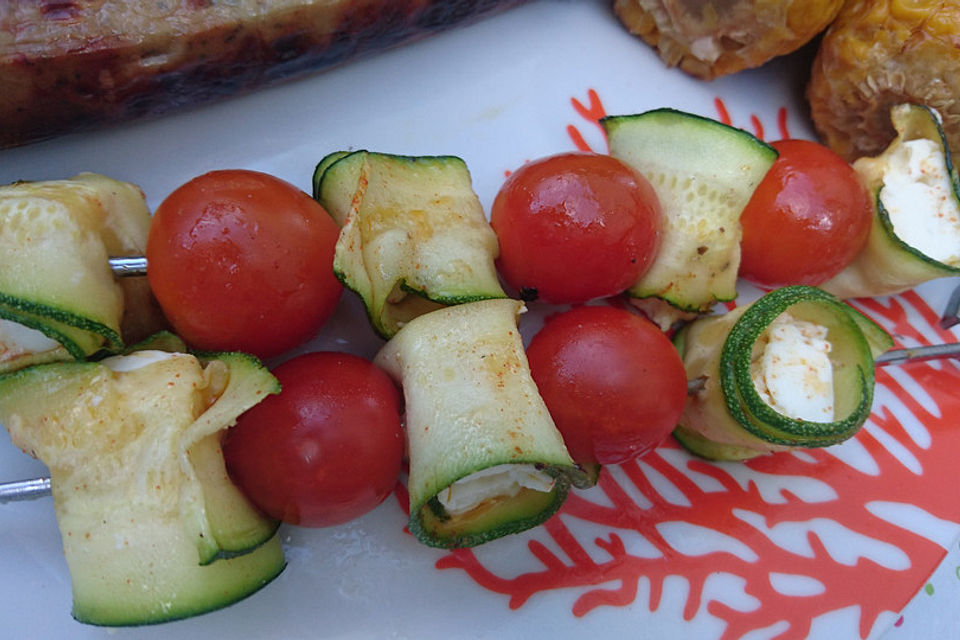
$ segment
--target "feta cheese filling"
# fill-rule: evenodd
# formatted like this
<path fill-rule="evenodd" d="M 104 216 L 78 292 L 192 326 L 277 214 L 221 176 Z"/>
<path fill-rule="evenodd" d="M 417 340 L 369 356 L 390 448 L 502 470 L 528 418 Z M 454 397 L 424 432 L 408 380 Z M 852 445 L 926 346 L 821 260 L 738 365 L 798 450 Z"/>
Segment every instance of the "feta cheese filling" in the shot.
<path fill-rule="evenodd" d="M 944 153 L 936 143 L 927 139 L 917 139 L 904 142 L 891 153 L 884 175 L 881 199 L 890 219 L 895 234 L 907 244 L 933 259 L 952 266 L 960 266 L 960 208 L 949 177 Z"/>
<path fill-rule="evenodd" d="M 773 321 L 765 334 L 767 341 L 761 352 L 751 363 L 751 377 L 758 393 L 764 402 L 780 413 L 795 419 L 820 422 L 831 422 L 834 418 L 834 397 L 832 367 L 829 357 L 831 345 L 827 339 L 828 329 L 822 325 L 797 319 L 784 312 Z"/>
<path fill-rule="evenodd" d="M 40 331 L 6 319 L 0 319 L 0 361 L 8 361 L 27 354 L 41 353 L 57 349 L 60 344 Z"/>
<path fill-rule="evenodd" d="M 470 511 L 489 499 L 514 497 L 524 488 L 548 493 L 553 488 L 554 480 L 550 475 L 530 464 L 501 464 L 476 472 L 458 480 L 439 493 L 437 498 L 449 515 L 461 515 Z"/>

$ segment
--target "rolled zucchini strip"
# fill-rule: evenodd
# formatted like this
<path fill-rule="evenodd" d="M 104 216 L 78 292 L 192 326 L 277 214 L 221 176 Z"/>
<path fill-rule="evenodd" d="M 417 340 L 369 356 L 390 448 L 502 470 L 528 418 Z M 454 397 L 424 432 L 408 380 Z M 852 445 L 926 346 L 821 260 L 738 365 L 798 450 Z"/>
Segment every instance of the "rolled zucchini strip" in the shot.
<path fill-rule="evenodd" d="M 73 616 L 81 622 L 109 626 L 150 624 L 189 616 L 228 605 L 265 585 L 284 568 L 283 552 L 276 534 L 278 523 L 261 515 L 229 480 L 219 445 L 221 432 L 243 412 L 280 388 L 275 378 L 256 360 L 244 354 L 223 354 L 206 363 L 189 354 L 141 351 L 93 362 L 46 363 L 0 376 L 0 419 L 14 443 L 49 466 L 56 514 L 73 588 Z"/>
<path fill-rule="evenodd" d="M 858 159 L 853 165 L 875 197 L 875 211 L 867 245 L 849 266 L 831 280 L 823 284 L 822 288 L 842 298 L 884 296 L 907 290 L 929 280 L 960 274 L 960 185 L 938 114 L 928 107 L 903 103 L 891 109 L 891 120 L 899 135 L 880 156 Z"/>
<path fill-rule="evenodd" d="M 102 349 L 119 351 L 124 322 L 143 327 L 143 333 L 159 328 L 159 323 L 144 321 L 130 313 L 125 321 L 125 286 L 141 304 L 149 299 L 145 282 L 119 284 L 109 268 L 108 257 L 143 254 L 151 216 L 141 191 L 134 185 L 87 172 L 66 180 L 15 183 L 0 187 L 0 360 L 0 373 L 39 363 L 84 358 Z"/>
<path fill-rule="evenodd" d="M 610 154 L 631 166 L 650 181 L 662 206 L 664 217 L 662 246 L 652 266 L 627 292 L 631 298 L 652 301 L 640 305 L 663 329 L 675 321 L 708 312 L 716 302 L 733 300 L 737 296 L 736 285 L 740 261 L 741 215 L 756 188 L 778 155 L 775 149 L 749 133 L 707 118 L 671 109 L 658 109 L 635 115 L 609 116 L 600 120 L 610 144 Z"/>
<path fill-rule="evenodd" d="M 327 155 L 318 165 L 314 174 L 314 196 L 342 227 L 335 251 L 334 271 L 343 284 L 361 297 L 374 330 L 385 339 L 393 336 L 408 320 L 444 306 L 485 299 L 506 297 L 500 285 L 494 263 L 499 251 L 497 239 L 473 190 L 470 174 L 462 159 L 451 156 L 411 157 L 361 151 L 350 153 L 341 151 Z"/>
<path fill-rule="evenodd" d="M 852 438 L 871 413 L 874 385 L 874 358 L 892 346 L 892 340 L 881 327 L 832 295 L 813 287 L 794 286 L 775 290 L 750 305 L 738 308 L 724 315 L 701 318 L 682 329 L 675 338 L 690 380 L 701 379 L 704 387 L 690 397 L 674 435 L 689 450 L 709 459 L 736 460 L 796 447 L 824 447 Z"/>
<path fill-rule="evenodd" d="M 426 545 L 449 548 L 473 546 L 541 524 L 557 511 L 566 498 L 571 482 L 586 483 L 567 451 L 531 376 L 516 321 L 524 307 L 520 301 L 502 299 L 474 302 L 438 310 L 412 320 L 384 346 L 374 361 L 402 385 L 405 399 L 409 461 L 410 531 Z"/>

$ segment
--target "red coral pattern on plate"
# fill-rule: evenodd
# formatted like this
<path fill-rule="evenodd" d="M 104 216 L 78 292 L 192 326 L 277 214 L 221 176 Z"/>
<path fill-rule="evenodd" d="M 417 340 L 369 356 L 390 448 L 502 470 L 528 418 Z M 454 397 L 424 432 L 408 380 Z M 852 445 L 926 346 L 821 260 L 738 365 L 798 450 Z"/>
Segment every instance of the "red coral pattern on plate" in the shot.
<path fill-rule="evenodd" d="M 853 607 L 859 610 L 859 635 L 864 638 L 893 621 L 939 563 L 960 532 L 960 498 L 952 489 L 956 472 L 951 452 L 960 450 L 960 366 L 952 359 L 878 368 L 874 413 L 857 437 L 839 446 L 765 456 L 743 463 L 713 463 L 690 456 L 672 438 L 648 456 L 629 464 L 605 468 L 595 489 L 573 492 L 560 514 L 524 542 L 532 564 L 508 571 L 480 550 L 449 551 L 435 563 L 438 569 L 465 571 L 479 586 L 507 597 L 510 608 L 520 608 L 539 592 L 570 590 L 573 616 L 585 616 L 600 608 L 628 606 L 645 597 L 650 612 L 664 608 L 668 581 L 680 577 L 689 585 L 680 608 L 685 621 L 703 612 L 725 622 L 722 638 L 738 638 L 753 630 L 767 630 L 769 638 L 806 638 L 818 616 Z M 957 341 L 955 334 L 939 326 L 939 315 L 921 295 L 910 292 L 894 297 L 852 303 L 887 329 L 900 347 Z M 588 90 L 586 103 L 571 98 L 573 110 L 591 126 L 606 114 L 597 92 Z M 592 151 L 578 127 L 572 124 L 566 129 L 576 149 Z M 775 122 L 781 138 L 789 137 L 787 109 L 779 109 Z M 733 124 L 722 99 L 715 100 L 716 118 Z M 763 139 L 762 119 L 750 116 L 753 133 Z"/>

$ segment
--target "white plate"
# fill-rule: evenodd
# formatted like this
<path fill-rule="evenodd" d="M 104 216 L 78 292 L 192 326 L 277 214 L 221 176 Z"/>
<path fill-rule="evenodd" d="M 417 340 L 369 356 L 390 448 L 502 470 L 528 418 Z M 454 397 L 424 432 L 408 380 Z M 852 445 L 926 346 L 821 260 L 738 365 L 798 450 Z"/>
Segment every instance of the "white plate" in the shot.
<path fill-rule="evenodd" d="M 222 611 L 157 627 L 109 631 L 77 624 L 70 617 L 70 584 L 49 499 L 0 506 L 0 635 L 12 638 L 350 638 L 705 637 L 802 637 L 857 638 L 881 634 L 932 638 L 959 622 L 954 603 L 960 510 L 951 454 L 960 444 L 948 428 L 960 420 L 960 370 L 953 362 L 887 369 L 880 379 L 875 417 L 853 443 L 815 454 L 787 455 L 754 465 L 707 465 L 669 444 L 635 465 L 612 469 L 601 488 L 575 494 L 562 515 L 539 529 L 456 555 L 422 546 L 404 531 L 405 514 L 393 497 L 369 515 L 347 525 L 324 530 L 282 529 L 289 566 L 275 582 L 248 599 Z M 665 69 L 652 51 L 624 31 L 602 0 L 587 2 L 541 1 L 382 55 L 277 88 L 157 120 L 0 152 L 0 182 L 59 178 L 90 170 L 140 184 L 154 207 L 176 186 L 212 168 L 251 168 L 273 173 L 309 191 L 313 165 L 330 150 L 362 148 L 404 154 L 454 154 L 466 159 L 482 203 L 488 208 L 507 172 L 530 159 L 574 148 L 577 134 L 594 150 L 606 150 L 596 122 L 579 114 L 574 101 L 588 106 L 593 91 L 608 114 L 628 114 L 664 105 L 718 118 L 718 98 L 735 124 L 771 139 L 812 136 L 802 101 L 803 59 L 794 58 L 707 84 Z M 907 306 L 905 321 L 881 320 L 907 344 L 956 338 L 929 325 L 920 313 L 926 305 L 940 312 L 952 282 L 940 282 L 882 304 Z M 370 357 L 381 344 L 366 327 L 358 301 L 346 293 L 335 317 L 310 348 L 347 350 Z M 17 451 L 4 435 L 0 441 L 0 480 L 40 476 L 44 467 Z M 900 610 L 917 591 L 920 595 L 904 614 Z M 949 549 L 953 553 L 930 580 Z"/>

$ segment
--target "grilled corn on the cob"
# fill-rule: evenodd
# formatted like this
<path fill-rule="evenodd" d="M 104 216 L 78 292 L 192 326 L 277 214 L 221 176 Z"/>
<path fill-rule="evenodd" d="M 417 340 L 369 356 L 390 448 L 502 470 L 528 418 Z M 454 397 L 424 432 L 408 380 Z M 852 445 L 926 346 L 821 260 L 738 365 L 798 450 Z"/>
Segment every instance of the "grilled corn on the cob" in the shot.
<path fill-rule="evenodd" d="M 614 0 L 615 12 L 630 31 L 654 47 L 667 65 L 676 66 L 696 77 L 708 79 L 759 66 L 771 59 L 798 49 L 827 27 L 840 9 L 843 0 Z"/>
<path fill-rule="evenodd" d="M 941 115 L 949 147 L 960 149 L 960 0 L 848 0 L 825 35 L 815 58 L 807 91 L 814 124 L 825 143 L 850 161 L 863 156 L 874 156 L 883 151 L 896 135 L 889 116 L 891 107 L 903 103 L 913 103 L 935 108 Z"/>

